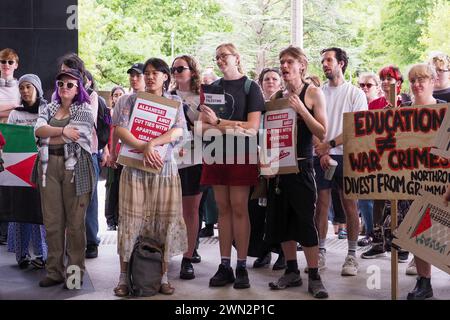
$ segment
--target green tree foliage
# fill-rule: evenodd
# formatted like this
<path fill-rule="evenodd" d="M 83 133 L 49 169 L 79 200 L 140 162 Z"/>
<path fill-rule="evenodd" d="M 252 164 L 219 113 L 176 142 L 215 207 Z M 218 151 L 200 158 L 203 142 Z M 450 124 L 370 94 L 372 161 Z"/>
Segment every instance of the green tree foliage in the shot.
<path fill-rule="evenodd" d="M 219 14 L 221 7 L 213 0 L 126 0 L 82 0 L 79 6 L 79 13 L 80 55 L 85 62 L 88 69 L 93 73 L 101 88 L 107 88 L 115 84 L 128 84 L 126 71 L 132 63 L 139 61 L 144 62 L 148 57 L 155 56 L 163 58 L 169 63 L 172 53 L 171 34 L 174 33 L 174 49 L 173 54 L 186 53 L 186 49 L 192 46 L 206 30 L 222 30 L 227 24 Z"/>
<path fill-rule="evenodd" d="M 450 55 L 450 2 L 447 0 L 441 0 L 437 2 L 427 18 L 428 24 L 422 33 L 422 35 L 419 40 L 421 45 L 425 48 L 424 52 L 422 54 L 422 59 L 427 59 L 430 53 L 437 51 L 443 52 Z"/>

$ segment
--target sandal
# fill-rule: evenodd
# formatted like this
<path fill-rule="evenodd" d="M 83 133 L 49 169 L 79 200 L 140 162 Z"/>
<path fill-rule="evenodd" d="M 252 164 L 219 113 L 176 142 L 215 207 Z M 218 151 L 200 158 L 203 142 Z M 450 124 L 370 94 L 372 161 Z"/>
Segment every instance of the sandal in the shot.
<path fill-rule="evenodd" d="M 118 284 L 114 289 L 114 294 L 119 297 L 124 297 L 129 295 L 129 290 L 127 285 L 123 284 Z"/>
<path fill-rule="evenodd" d="M 172 287 L 170 283 L 162 283 L 159 291 L 161 294 L 168 295 L 172 295 L 174 293 L 175 289 L 176 288 Z"/>
<path fill-rule="evenodd" d="M 31 263 L 35 268 L 39 269 L 41 269 L 45 268 L 46 261 L 40 256 L 32 260 L 31 259 Z"/>

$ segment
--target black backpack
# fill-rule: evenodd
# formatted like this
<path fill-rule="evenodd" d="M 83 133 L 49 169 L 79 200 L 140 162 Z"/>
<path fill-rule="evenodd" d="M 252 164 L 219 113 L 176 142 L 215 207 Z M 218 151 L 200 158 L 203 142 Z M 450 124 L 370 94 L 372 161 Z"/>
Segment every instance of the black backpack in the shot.
<path fill-rule="evenodd" d="M 139 236 L 136 241 L 130 258 L 128 263 L 127 278 L 128 287 L 131 295 L 136 296 L 141 296 L 146 297 L 155 295 L 159 292 L 161 285 L 161 281 L 164 269 L 164 254 L 163 247 L 158 242 L 151 238 Z"/>
<path fill-rule="evenodd" d="M 95 127 L 98 140 L 98 150 L 102 150 L 108 143 L 109 140 L 112 121 L 110 111 L 108 107 L 104 98 L 98 95 L 98 107 L 97 122 Z"/>

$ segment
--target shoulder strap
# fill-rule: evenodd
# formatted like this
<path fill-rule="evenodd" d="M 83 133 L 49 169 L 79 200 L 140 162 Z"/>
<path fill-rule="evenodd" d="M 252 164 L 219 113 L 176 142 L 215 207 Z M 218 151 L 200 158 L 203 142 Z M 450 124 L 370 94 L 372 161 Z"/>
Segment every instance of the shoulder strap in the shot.
<path fill-rule="evenodd" d="M 251 80 L 247 77 L 246 76 L 244 87 L 245 94 L 248 95 L 250 91 L 251 83 L 252 85 L 252 80 Z"/>

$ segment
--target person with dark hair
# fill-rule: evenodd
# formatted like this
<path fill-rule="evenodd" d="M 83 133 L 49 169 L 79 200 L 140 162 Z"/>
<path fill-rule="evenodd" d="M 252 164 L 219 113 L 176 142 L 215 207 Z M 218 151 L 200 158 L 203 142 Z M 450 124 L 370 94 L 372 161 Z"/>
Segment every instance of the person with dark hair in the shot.
<path fill-rule="evenodd" d="M 255 135 L 260 126 L 261 113 L 264 109 L 264 99 L 260 88 L 256 83 L 245 76 L 241 64 L 241 57 L 235 46 L 231 43 L 223 43 L 216 48 L 216 57 L 217 65 L 225 77 L 216 81 L 217 85 L 223 88 L 225 100 L 225 111 L 219 115 L 206 105 L 200 105 L 201 133 L 205 139 L 211 132 L 220 132 L 219 141 L 223 141 L 222 150 L 210 155 L 206 155 L 207 159 L 203 166 L 201 184 L 213 186 L 214 194 L 219 212 L 219 238 L 221 262 L 216 273 L 209 281 L 210 287 L 218 287 L 233 283 L 234 289 L 244 289 L 250 287 L 246 263 L 249 244 L 250 224 L 248 210 L 248 203 L 250 187 L 256 185 L 258 177 L 256 153 L 252 162 L 249 139 L 242 137 L 227 136 L 227 129 L 232 128 L 241 132 L 253 132 Z M 231 251 L 233 239 L 237 249 L 236 279 L 231 266 Z M 245 145 L 245 151 L 237 155 L 238 143 Z M 227 140 L 232 140 L 232 150 L 226 150 Z"/>
<path fill-rule="evenodd" d="M 120 148 L 120 144 L 113 145 L 113 128 L 111 128 L 110 137 L 108 144 L 108 149 L 110 153 L 110 156 L 107 163 L 107 177 L 105 186 L 106 190 L 105 201 L 105 216 L 107 224 L 107 231 L 116 231 L 118 224 L 118 198 L 120 175 L 122 169 L 122 165 L 111 164 L 111 155 L 112 153 L 116 154 L 116 151 Z M 116 86 L 111 89 L 110 96 L 111 108 L 110 110 L 112 118 L 113 116 L 115 107 L 117 102 L 121 96 L 125 95 L 125 90 L 120 86 Z"/>
<path fill-rule="evenodd" d="M 200 181 L 202 170 L 202 164 L 193 164 L 179 170 L 182 189 L 182 199 L 183 215 L 187 230 L 188 242 L 188 250 L 184 253 L 181 265 L 180 276 L 181 279 L 191 279 L 195 278 L 194 269 L 192 263 L 194 256 L 199 256 L 196 249 L 197 240 L 199 225 L 199 208 L 203 190 L 200 185 Z M 178 95 L 182 99 L 184 111 L 189 132 L 193 137 L 192 132 L 196 121 L 198 121 L 199 115 L 198 107 L 200 103 L 199 93 L 201 84 L 199 67 L 197 62 L 192 56 L 186 55 L 182 55 L 175 58 L 171 67 L 171 72 L 175 82 L 174 90 L 170 93 Z"/>
<path fill-rule="evenodd" d="M 315 150 L 316 156 L 314 160 L 315 177 L 318 190 L 318 194 L 316 210 L 316 221 L 319 231 L 319 268 L 325 268 L 326 252 L 325 245 L 328 227 L 328 211 L 330 204 L 332 183 L 337 183 L 339 193 L 346 217 L 348 250 L 341 272 L 341 276 L 356 276 L 358 271 L 358 263 L 356 259 L 356 250 L 360 224 L 356 201 L 351 199 L 344 199 L 343 193 L 343 113 L 367 110 L 367 101 L 364 92 L 343 79 L 348 62 L 346 51 L 334 47 L 321 50 L 322 68 L 328 81 L 322 88 L 325 96 L 328 124 L 326 137 L 315 143 Z M 325 179 L 325 171 L 330 167 L 332 159 L 338 163 L 333 176 L 331 180 Z"/>
<path fill-rule="evenodd" d="M 42 288 L 57 285 L 64 282 L 73 272 L 74 265 L 78 268 L 81 284 L 85 270 L 85 249 L 86 245 L 85 228 L 85 217 L 86 209 L 90 201 L 90 196 L 94 189 L 95 174 L 92 162 L 91 151 L 92 132 L 94 125 L 89 95 L 85 90 L 82 75 L 78 70 L 68 69 L 59 73 L 56 78 L 55 100 L 46 106 L 40 113 L 35 126 L 35 134 L 39 138 L 39 155 L 34 167 L 32 179 L 39 187 L 42 203 L 43 216 L 48 246 L 48 258 L 46 266 L 47 276 L 38 283 Z M 66 288 L 80 288 L 73 284 L 68 281 L 64 284 Z M 64 266 L 65 253 L 67 254 L 67 270 Z"/>
<path fill-rule="evenodd" d="M 277 93 L 276 98 L 287 98 L 291 107 L 297 114 L 297 161 L 299 173 L 279 175 L 269 179 L 266 241 L 275 244 L 281 243 L 286 260 L 287 267 L 285 273 L 275 282 L 268 283 L 272 290 L 279 290 L 302 285 L 302 281 L 297 261 L 297 241 L 301 244 L 306 258 L 309 273 L 308 278 L 308 292 L 316 298 L 328 298 L 328 293 L 321 280 L 318 269 L 319 252 L 317 230 L 315 226 L 314 215 L 315 203 L 317 191 L 314 180 L 313 159 L 313 136 L 323 140 L 327 130 L 327 123 L 325 107 L 325 98 L 320 88 L 306 83 L 305 76 L 307 72 L 308 60 L 301 48 L 290 46 L 281 51 L 279 55 L 281 69 L 286 87 L 286 91 Z"/>
<path fill-rule="evenodd" d="M 142 63 L 135 63 L 127 70 L 127 74 L 129 75 L 129 82 L 132 93 L 135 93 L 141 91 L 145 91 L 145 82 L 143 73 L 144 71 L 144 64 Z"/>
<path fill-rule="evenodd" d="M 10 222 L 8 226 L 8 251 L 16 253 L 16 261 L 21 269 L 25 269 L 31 264 L 35 267 L 40 268 L 44 268 L 47 257 L 47 245 L 45 239 L 45 229 L 43 225 L 28 223 Z M 33 74 L 25 74 L 18 80 L 19 89 L 21 96 L 21 105 L 10 112 L 7 123 L 12 124 L 35 127 L 39 112 L 45 108 L 47 103 L 43 96 L 41 81 L 37 75 Z M 41 215 L 41 204 L 39 192 L 36 188 L 28 187 L 20 187 L 2 187 L 1 191 L 11 202 L 11 210 L 18 216 L 27 217 L 33 215 Z M 35 257 L 32 261 L 29 251 L 30 243 L 32 246 Z"/>
<path fill-rule="evenodd" d="M 178 96 L 171 95 L 167 92 L 170 81 L 170 70 L 166 62 L 158 58 L 149 58 L 144 65 L 144 76 L 146 84 L 146 92 L 180 102 L 175 122 L 167 132 L 158 137 L 146 142 L 136 139 L 128 129 L 130 119 L 133 107 L 137 98 L 137 94 L 127 95 L 120 98 L 116 105 L 113 120 L 115 128 L 114 134 L 124 143 L 142 152 L 144 157 L 144 165 L 162 170 L 158 173 L 152 173 L 124 165 L 120 180 L 119 205 L 118 252 L 120 259 L 120 273 L 119 282 L 114 291 L 115 295 L 122 297 L 129 294 L 126 277 L 128 264 L 137 237 L 142 234 L 151 238 L 160 243 L 164 248 L 164 267 L 160 293 L 169 295 L 173 294 L 175 289 L 171 286 L 167 276 L 170 257 L 187 252 L 187 241 L 186 228 L 182 214 L 182 190 L 176 162 L 173 153 L 183 134 L 187 131 L 186 122 L 181 100 Z M 161 159 L 154 146 L 168 145 L 165 158 Z"/>

